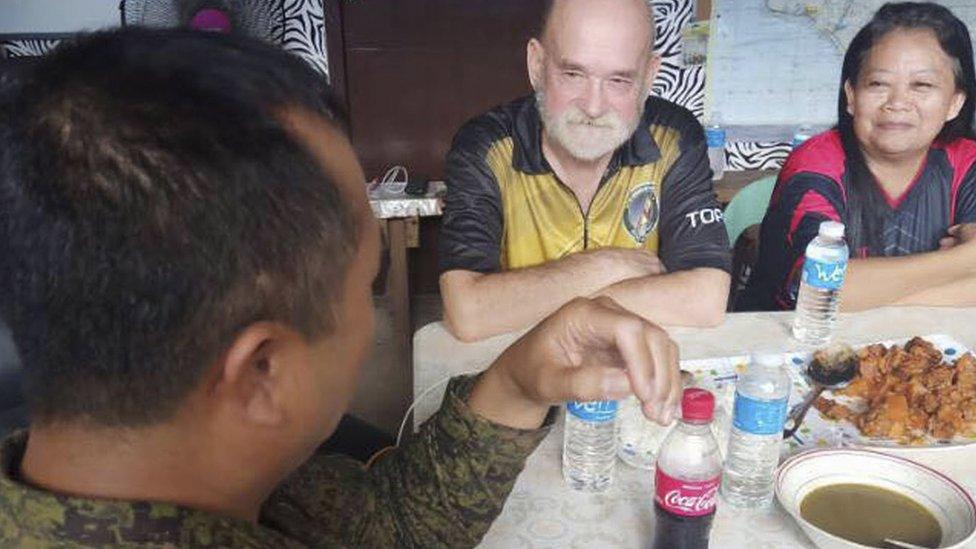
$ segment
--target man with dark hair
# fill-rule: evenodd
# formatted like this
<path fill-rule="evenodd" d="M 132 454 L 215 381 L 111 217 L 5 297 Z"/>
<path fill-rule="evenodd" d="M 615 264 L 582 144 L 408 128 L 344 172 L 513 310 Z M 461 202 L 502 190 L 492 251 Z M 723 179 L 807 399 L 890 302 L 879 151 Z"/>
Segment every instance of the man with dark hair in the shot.
<path fill-rule="evenodd" d="M 371 282 L 377 271 L 378 230 L 365 198 L 364 177 L 348 142 L 332 123 L 321 80 L 298 59 L 248 39 L 182 31 L 127 30 L 94 35 L 62 47 L 28 73 L 0 103 L 0 286 L 3 310 L 23 359 L 33 423 L 0 445 L 0 546 L 83 544 L 280 547 L 316 546 L 469 546 L 477 543 L 498 513 L 529 453 L 547 432 L 552 405 L 569 399 L 592 400 L 638 395 L 649 418 L 670 422 L 679 392 L 676 348 L 664 332 L 606 299 L 573 301 L 523 337 L 480 375 L 451 380 L 441 409 L 409 444 L 385 455 L 370 467 L 316 450 L 334 428 L 348 403 L 372 335 Z"/>
<path fill-rule="evenodd" d="M 649 94 L 662 59 L 653 53 L 654 31 L 652 14 L 646 0 L 554 0 L 548 8 L 540 35 L 527 43 L 527 72 L 535 94 L 495 108 L 467 123 L 457 134 L 447 158 L 447 196 L 439 240 L 440 282 L 446 325 L 461 340 L 474 340 L 530 326 L 577 296 L 607 295 L 650 321 L 671 325 L 708 326 L 722 322 L 729 288 L 730 254 L 721 211 L 713 192 L 703 130 L 690 111 Z"/>

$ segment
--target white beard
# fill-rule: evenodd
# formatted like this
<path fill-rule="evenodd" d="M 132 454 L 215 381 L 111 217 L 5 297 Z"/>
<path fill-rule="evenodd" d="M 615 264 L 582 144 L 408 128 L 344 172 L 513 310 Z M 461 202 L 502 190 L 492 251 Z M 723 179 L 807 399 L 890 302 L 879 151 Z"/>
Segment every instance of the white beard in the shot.
<path fill-rule="evenodd" d="M 551 116 L 545 105 L 545 91 L 541 89 L 536 92 L 537 105 L 546 134 L 562 147 L 575 159 L 587 162 L 595 161 L 614 151 L 631 137 L 638 126 L 641 117 L 639 113 L 629 125 L 616 112 L 609 112 L 597 118 L 591 118 L 575 106 L 571 106 L 558 116 Z M 642 90 L 637 111 L 643 113 L 643 100 L 647 94 Z"/>

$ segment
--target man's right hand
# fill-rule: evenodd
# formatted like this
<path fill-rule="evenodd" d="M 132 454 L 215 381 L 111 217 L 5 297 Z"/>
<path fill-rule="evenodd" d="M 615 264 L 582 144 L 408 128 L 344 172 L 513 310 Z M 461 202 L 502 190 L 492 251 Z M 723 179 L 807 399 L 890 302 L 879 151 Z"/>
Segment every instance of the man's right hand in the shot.
<path fill-rule="evenodd" d="M 675 417 L 682 389 L 678 364 L 678 348 L 664 330 L 623 308 L 613 300 L 605 297 L 594 299 L 578 298 L 568 303 L 527 333 L 504 352 L 483 375 L 469 397 L 469 405 L 475 413 L 493 422 L 517 428 L 538 428 L 550 406 L 570 401 L 614 400 L 635 394 L 642 403 L 642 411 L 649 418 L 668 425 Z"/>
<path fill-rule="evenodd" d="M 601 248 L 587 253 L 590 253 L 600 258 L 597 260 L 609 270 L 618 274 L 618 281 L 654 275 L 664 274 L 667 270 L 656 254 L 643 249 L 611 248 Z"/>

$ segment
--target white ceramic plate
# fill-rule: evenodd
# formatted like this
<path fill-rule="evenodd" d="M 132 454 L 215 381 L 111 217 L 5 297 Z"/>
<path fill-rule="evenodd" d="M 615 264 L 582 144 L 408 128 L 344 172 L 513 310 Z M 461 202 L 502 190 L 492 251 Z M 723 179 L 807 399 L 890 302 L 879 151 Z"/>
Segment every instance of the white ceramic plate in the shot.
<path fill-rule="evenodd" d="M 895 491 L 909 497 L 923 506 L 938 520 L 943 534 L 941 548 L 955 548 L 972 547 L 976 542 L 976 503 L 959 484 L 935 470 L 901 457 L 860 449 L 831 449 L 805 452 L 788 459 L 778 468 L 775 479 L 775 493 L 779 502 L 817 546 L 823 549 L 854 548 L 867 547 L 840 538 L 815 527 L 800 516 L 800 505 L 807 494 L 825 485 L 848 483 L 866 484 Z"/>
<path fill-rule="evenodd" d="M 823 418 L 815 408 L 811 407 L 799 431 L 784 444 L 784 457 L 808 449 L 834 447 L 872 447 L 909 453 L 920 450 L 947 449 L 976 444 L 976 438 L 958 437 L 950 441 L 938 441 L 934 439 L 928 444 L 918 445 L 905 445 L 893 440 L 867 437 L 861 434 L 855 425 L 845 421 L 835 421 Z M 717 405 L 731 412 L 737 376 L 746 368 L 749 356 L 745 355 L 682 361 L 681 367 L 694 375 L 696 384 L 715 392 Z M 785 363 L 791 366 L 793 385 L 789 402 L 790 407 L 802 400 L 809 390 L 809 385 L 803 375 L 810 357 L 810 353 L 798 352 L 783 353 Z M 970 350 L 950 336 L 938 334 L 922 336 L 942 351 L 947 361 L 952 362 Z M 907 339 L 880 341 L 886 345 L 903 345 Z M 868 342 L 853 345 L 857 349 L 876 342 Z M 719 431 L 728 431 L 728 426 L 720 426 Z M 719 441 L 724 446 L 726 441 Z"/>

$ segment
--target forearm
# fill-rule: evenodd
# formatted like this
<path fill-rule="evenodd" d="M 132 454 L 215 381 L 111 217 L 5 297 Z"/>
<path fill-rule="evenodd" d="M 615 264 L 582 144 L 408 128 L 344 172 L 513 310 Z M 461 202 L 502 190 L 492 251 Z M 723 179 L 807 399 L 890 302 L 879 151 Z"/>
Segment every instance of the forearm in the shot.
<path fill-rule="evenodd" d="M 444 303 L 444 320 L 452 334 L 463 341 L 474 341 L 528 327 L 544 318 L 575 297 L 586 296 L 623 278 L 620 274 L 599 261 L 598 252 L 582 252 L 538 266 L 482 275 L 460 271 L 446 272 L 441 278 L 441 292 Z"/>
<path fill-rule="evenodd" d="M 472 410 L 467 403 L 475 382 L 474 378 L 454 378 L 448 388 L 441 408 L 409 442 L 381 457 L 368 469 L 351 459 L 340 456 L 316 454 L 281 486 L 265 505 L 261 520 L 312 545 L 322 543 L 322 539 L 304 538 L 324 534 L 351 547 L 471 547 L 477 544 L 500 512 L 527 458 L 548 432 L 548 428 L 514 429 L 491 423 Z"/>
<path fill-rule="evenodd" d="M 609 296 L 626 308 L 650 321 L 667 326 L 715 326 L 722 322 L 727 301 L 730 281 L 730 276 L 722 270 L 710 268 L 700 268 L 659 275 L 636 278 L 622 281 L 601 290 L 597 294 Z"/>
<path fill-rule="evenodd" d="M 904 297 L 895 301 L 896 305 L 944 306 L 949 307 L 969 307 L 976 306 L 976 276 L 970 276 L 939 286 L 926 289 Z"/>
<path fill-rule="evenodd" d="M 378 489 L 378 504 L 394 515 L 398 534 L 397 545 L 413 547 L 471 547 L 479 542 L 501 510 L 527 458 L 548 432 L 542 425 L 545 412 L 530 429 L 511 428 L 486 420 L 469 405 L 477 386 L 471 377 L 452 380 L 440 412 L 422 426 L 417 437 L 394 454 L 376 464 L 370 472 Z"/>
<path fill-rule="evenodd" d="M 841 306 L 843 311 L 857 311 L 896 303 L 910 296 L 919 295 L 923 297 L 929 292 L 941 287 L 952 287 L 976 275 L 976 259 L 971 257 L 971 250 L 961 247 L 901 257 L 885 257 L 854 259 L 850 260 L 842 291 Z M 941 295 L 945 290 L 938 290 Z"/>
<path fill-rule="evenodd" d="M 507 349 L 481 376 L 471 392 L 468 402 L 469 409 L 479 416 L 496 424 L 518 429 L 537 429 L 543 422 L 550 408 L 549 404 L 537 402 L 521 394 L 518 388 L 511 378 L 502 374 L 500 369 L 506 366 L 513 367 L 511 364 L 505 366 L 505 362 L 513 362 L 513 357 L 517 355 L 520 340 Z M 514 367 L 521 366 L 515 362 Z"/>

